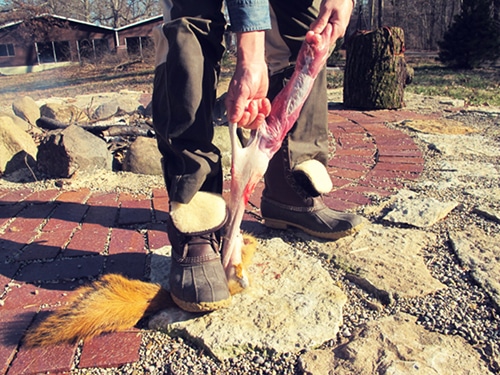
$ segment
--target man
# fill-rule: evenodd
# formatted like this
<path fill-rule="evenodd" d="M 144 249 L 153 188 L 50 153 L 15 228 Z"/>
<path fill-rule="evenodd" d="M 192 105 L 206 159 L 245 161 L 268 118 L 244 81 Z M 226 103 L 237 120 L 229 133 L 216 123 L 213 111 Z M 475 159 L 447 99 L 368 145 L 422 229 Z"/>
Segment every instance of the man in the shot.
<path fill-rule="evenodd" d="M 164 0 L 164 25 L 156 31 L 157 56 L 153 96 L 153 118 L 158 140 L 158 147 L 163 156 L 164 177 L 170 200 L 168 233 L 172 246 L 172 267 L 170 279 L 172 298 L 182 308 L 189 311 L 212 311 L 229 305 L 231 299 L 220 257 L 220 232 L 226 221 L 226 206 L 222 196 L 222 173 L 220 151 L 213 145 L 212 110 L 215 102 L 217 81 L 223 52 L 222 42 L 225 24 L 221 0 L 202 1 L 188 0 Z M 333 24 L 332 44 L 345 33 L 353 7 L 353 0 L 302 1 L 298 0 L 226 0 L 233 30 L 237 35 L 237 62 L 226 100 L 229 120 L 242 127 L 255 128 L 270 112 L 270 101 L 284 86 L 293 71 L 294 63 L 303 40 L 322 32 L 328 23 Z M 361 225 L 361 217 L 332 210 L 323 203 L 322 195 L 333 188 L 325 166 L 328 158 L 326 70 L 319 74 L 296 123 L 271 161 L 265 176 L 265 186 L 261 203 L 261 212 L 267 226 L 284 229 L 291 225 L 319 238 L 336 239 L 355 232 Z"/>

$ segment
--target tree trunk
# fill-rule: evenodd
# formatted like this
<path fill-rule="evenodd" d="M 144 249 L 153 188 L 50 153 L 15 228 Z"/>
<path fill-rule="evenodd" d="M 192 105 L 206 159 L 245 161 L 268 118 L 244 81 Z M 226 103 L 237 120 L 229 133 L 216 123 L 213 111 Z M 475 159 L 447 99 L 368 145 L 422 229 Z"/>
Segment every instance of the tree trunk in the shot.
<path fill-rule="evenodd" d="M 347 43 L 347 56 L 344 80 L 344 105 L 349 108 L 368 109 L 396 109 L 404 106 L 403 100 L 404 88 L 411 80 L 414 71 L 407 65 L 404 58 L 404 34 L 402 28 L 392 27 L 394 28 L 385 27 L 372 32 L 355 34 Z"/>

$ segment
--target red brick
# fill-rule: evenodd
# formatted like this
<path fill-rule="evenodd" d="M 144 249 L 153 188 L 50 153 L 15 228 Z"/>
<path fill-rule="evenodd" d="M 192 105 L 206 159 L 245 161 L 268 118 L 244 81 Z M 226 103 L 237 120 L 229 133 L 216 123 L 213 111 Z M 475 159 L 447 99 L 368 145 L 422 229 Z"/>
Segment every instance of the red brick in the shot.
<path fill-rule="evenodd" d="M 383 189 L 398 189 L 402 187 L 402 183 L 397 180 L 398 179 L 391 178 L 377 177 L 372 175 L 368 175 L 359 181 L 359 185 Z"/>
<path fill-rule="evenodd" d="M 58 231 L 43 232 L 26 247 L 22 251 L 18 256 L 14 257 L 18 260 L 25 260 L 44 259 L 55 258 L 68 242 L 72 233 L 72 230 L 56 230 Z"/>
<path fill-rule="evenodd" d="M 121 205 L 119 213 L 119 217 L 118 222 L 122 225 L 127 225 L 151 222 L 151 200 L 143 196 L 133 196 L 123 193 L 125 194 L 120 194 Z"/>
<path fill-rule="evenodd" d="M 99 256 L 95 256 L 93 257 L 75 258 L 63 259 L 45 263 L 32 263 L 27 265 L 21 270 L 20 279 L 27 282 L 62 280 L 71 280 L 77 278 L 96 276 L 100 274 L 103 268 L 104 257 Z"/>
<path fill-rule="evenodd" d="M 407 172 L 403 171 L 394 170 L 390 170 L 374 169 L 368 173 L 366 177 L 369 178 L 373 177 L 393 179 L 415 179 L 419 177 L 420 173 Z"/>
<path fill-rule="evenodd" d="M 35 311 L 27 311 L 21 312 L 14 310 L 8 311 L 2 308 L 2 313 L 0 321 L 0 374 L 5 374 L 9 367 L 15 355 L 19 343 L 28 327 L 36 314 Z M 9 374 L 16 374 L 16 372 L 9 371 Z"/>
<path fill-rule="evenodd" d="M 1 308 L 8 310 L 13 310 L 26 311 L 32 309 L 36 311 L 42 305 L 47 306 L 45 305 L 53 306 L 61 304 L 69 299 L 73 290 L 80 285 L 76 282 L 66 282 L 68 283 L 46 284 L 41 284 L 39 287 L 32 284 L 23 283 L 19 283 L 10 288 L 5 299 L 5 305 Z"/>
<path fill-rule="evenodd" d="M 114 228 L 111 234 L 111 238 L 109 246 L 109 254 L 130 253 L 136 252 L 137 253 L 145 253 L 145 244 L 143 235 L 139 232 L 134 230 L 128 229 Z"/>
<path fill-rule="evenodd" d="M 1 211 L 0 216 L 1 214 L 0 221 L 0 227 L 1 227 L 18 214 L 24 207 L 25 206 L 19 205 L 9 205 L 5 206 L 1 206 Z"/>
<path fill-rule="evenodd" d="M 388 156 L 409 157 L 421 157 L 422 155 L 421 151 L 415 148 L 406 148 L 402 147 L 401 149 L 396 149 L 391 147 L 381 146 L 378 149 L 379 156 Z"/>
<path fill-rule="evenodd" d="M 345 211 L 357 208 L 360 205 L 355 203 L 346 201 L 332 197 L 331 197 L 327 195 L 325 196 L 324 197 L 324 201 L 327 206 L 332 209 L 339 211 Z"/>
<path fill-rule="evenodd" d="M 105 273 L 117 273 L 132 279 L 144 279 L 146 270 L 146 253 L 120 253 L 108 256 L 106 264 Z"/>
<path fill-rule="evenodd" d="M 348 179 L 341 178 L 334 176 L 330 176 L 333 186 L 338 188 L 341 187 L 351 184 L 353 181 Z"/>
<path fill-rule="evenodd" d="M 44 231 L 48 231 L 73 230 L 77 228 L 85 215 L 89 207 L 86 205 L 80 204 L 78 203 L 64 202 L 60 203 L 54 211 L 47 223 L 43 228 Z"/>
<path fill-rule="evenodd" d="M 340 158 L 336 159 L 331 159 L 329 163 L 330 168 L 340 168 L 344 169 L 357 171 L 361 171 L 365 172 L 371 169 L 371 165 L 367 165 L 362 163 L 352 163 L 342 159 L 344 158 Z"/>
<path fill-rule="evenodd" d="M 86 203 L 89 205 L 94 206 L 101 206 L 118 207 L 118 200 L 119 194 L 117 193 L 104 193 L 98 192 L 100 193 L 93 193 L 88 199 Z"/>
<path fill-rule="evenodd" d="M 24 201 L 32 195 L 33 191 L 30 189 L 22 189 L 18 190 L 15 190 L 11 191 L 2 197 L 1 200 L 2 205 L 11 204 L 15 204 Z"/>
<path fill-rule="evenodd" d="M 164 246 L 171 245 L 167 233 L 167 229 L 166 224 L 162 223 L 158 223 L 156 224 L 152 224 L 148 230 L 147 235 L 148 233 L 148 241 L 149 249 L 154 251 Z"/>
<path fill-rule="evenodd" d="M 334 152 L 335 156 L 353 156 L 368 157 L 372 157 L 375 155 L 375 151 L 376 151 L 375 145 L 370 145 L 370 147 L 367 147 L 363 149 L 357 149 L 345 148 L 337 147 Z"/>
<path fill-rule="evenodd" d="M 83 348 L 79 364 L 79 368 L 98 367 L 103 368 L 118 367 L 127 363 L 132 363 L 139 360 L 139 350 L 142 339 L 140 331 L 133 331 L 131 332 L 122 332 L 102 335 L 91 340 L 85 341 Z"/>
<path fill-rule="evenodd" d="M 153 197 L 158 198 L 168 197 L 168 193 L 166 189 L 167 188 L 153 188 L 152 191 Z"/>
<path fill-rule="evenodd" d="M 80 228 L 76 230 L 68 245 L 64 251 L 63 256 L 79 256 L 93 254 L 91 253 L 98 254 L 103 253 L 106 249 L 110 228 L 98 224 L 88 223 L 84 223 Z"/>
<path fill-rule="evenodd" d="M 169 200 L 168 196 L 153 196 L 152 202 L 154 211 L 155 219 L 155 221 L 159 221 L 163 222 L 167 220 L 169 208 Z"/>
<path fill-rule="evenodd" d="M 51 202 L 55 200 L 61 193 L 61 191 L 56 189 L 51 189 L 47 190 L 39 191 L 33 193 L 29 198 L 30 203 L 31 202 Z"/>
<path fill-rule="evenodd" d="M 328 194 L 331 198 L 335 198 L 354 203 L 358 205 L 367 205 L 371 203 L 371 200 L 362 194 L 360 193 L 349 190 L 343 189 L 339 189 L 341 190 L 332 191 L 332 192 Z"/>
<path fill-rule="evenodd" d="M 333 167 L 328 170 L 330 175 L 347 179 L 358 179 L 365 175 L 367 172 L 366 170 L 362 171 L 357 171 L 341 168 Z"/>
<path fill-rule="evenodd" d="M 73 191 L 65 191 L 60 194 L 57 199 L 58 202 L 73 203 L 85 203 L 90 195 L 90 190 L 87 188 L 77 190 Z"/>
<path fill-rule="evenodd" d="M 33 205 L 31 206 L 27 206 L 25 209 L 18 213 L 17 217 L 11 222 L 5 231 L 1 236 L 0 241 L 0 246 L 1 252 L 0 257 L 12 256 L 34 238 L 38 234 L 38 230 L 44 222 L 45 218 L 52 210 L 54 206 L 48 205 Z"/>
<path fill-rule="evenodd" d="M 70 373 L 76 351 L 77 345 L 62 344 L 48 347 L 42 347 L 28 348 L 22 345 L 8 373 L 9 375 L 28 374 L 55 373 Z"/>

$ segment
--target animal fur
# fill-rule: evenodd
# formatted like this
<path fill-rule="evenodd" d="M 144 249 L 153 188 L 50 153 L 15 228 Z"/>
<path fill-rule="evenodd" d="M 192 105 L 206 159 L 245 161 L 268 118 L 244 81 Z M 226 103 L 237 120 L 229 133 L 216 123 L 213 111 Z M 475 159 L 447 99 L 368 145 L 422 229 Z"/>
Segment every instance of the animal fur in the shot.
<path fill-rule="evenodd" d="M 124 331 L 132 328 L 142 319 L 166 308 L 176 306 L 171 297 L 169 292 L 158 284 L 129 279 L 117 274 L 106 274 L 101 279 L 75 290 L 74 295 L 67 304 L 55 311 L 38 325 L 28 331 L 25 337 L 25 344 L 30 347 L 54 345 L 64 343 L 74 343 L 94 337 L 106 332 L 113 332 Z M 256 239 L 249 235 L 245 234 L 242 252 L 243 263 L 234 266 L 237 274 L 249 266 L 257 245 Z M 229 285 L 232 296 L 243 290 L 238 280 L 228 280 Z"/>

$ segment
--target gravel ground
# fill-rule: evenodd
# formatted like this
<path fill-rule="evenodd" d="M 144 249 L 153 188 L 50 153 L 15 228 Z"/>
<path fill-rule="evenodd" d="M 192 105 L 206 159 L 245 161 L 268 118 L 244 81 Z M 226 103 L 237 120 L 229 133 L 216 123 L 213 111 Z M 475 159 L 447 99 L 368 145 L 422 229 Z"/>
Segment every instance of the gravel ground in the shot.
<path fill-rule="evenodd" d="M 434 277 L 448 287 L 424 298 L 397 299 L 389 306 L 382 305 L 372 296 L 345 278 L 344 272 L 334 264 L 323 261 L 324 266 L 343 289 L 349 299 L 344 308 L 344 323 L 337 338 L 323 344 L 322 348 L 331 348 L 337 345 L 363 323 L 402 311 L 417 317 L 419 324 L 431 331 L 449 335 L 459 335 L 466 339 L 482 356 L 493 372 L 500 371 L 500 311 L 460 264 L 449 242 L 448 234 L 450 230 L 466 230 L 472 225 L 480 227 L 488 233 L 500 234 L 500 226 L 472 212 L 472 208 L 480 204 L 498 205 L 498 200 L 494 202 L 467 195 L 455 189 L 434 190 L 423 186 L 420 181 L 440 182 L 437 164 L 441 156 L 438 151 L 429 147 L 409 132 L 425 154 L 425 169 L 419 181 L 407 184 L 407 188 L 441 200 L 452 200 L 460 202 L 459 207 L 451 212 L 447 218 L 428 229 L 437 235 L 437 241 L 426 250 L 425 260 Z M 139 361 L 119 368 L 74 370 L 73 374 L 221 374 L 300 374 L 299 354 L 285 353 L 281 354 L 257 352 L 251 353 L 223 362 L 215 360 L 194 344 L 159 332 L 145 330 Z M 84 175 L 68 183 L 74 187 L 89 186 L 93 183 L 100 186 L 109 185 L 122 186 L 122 189 L 142 193 L 147 191 L 153 186 L 162 186 L 162 179 L 137 176 L 135 179 L 115 173 L 114 179 L 104 175 L 101 179 L 85 180 Z M 500 118 L 474 113 L 444 113 L 447 117 L 460 121 L 479 130 L 481 134 L 499 144 L 500 140 Z M 299 233 L 266 231 L 263 235 L 269 238 L 279 236 L 286 242 L 312 256 L 322 259 L 316 242 L 301 237 Z M 433 111 L 440 109 L 439 100 L 408 95 L 408 109 L 418 111 Z M 498 181 L 481 178 L 467 178 L 467 183 L 476 188 L 498 187 Z M 466 157 L 472 161 L 482 161 L 494 164 L 500 172 L 500 161 L 490 157 Z M 53 180 L 28 184 L 35 189 L 53 187 Z M 366 215 L 360 210 L 361 214 L 374 223 L 381 223 L 380 217 L 374 214 Z M 18 182 L 2 181 L 0 185 L 20 187 Z M 334 100 L 340 96 L 338 92 L 330 92 L 330 100 Z"/>
<path fill-rule="evenodd" d="M 434 277 L 448 287 L 424 298 L 398 298 L 390 306 L 383 306 L 375 298 L 347 280 L 342 270 L 324 260 L 323 265 L 343 288 L 349 300 L 344 308 L 344 322 L 337 339 L 324 343 L 322 348 L 332 348 L 351 335 L 354 329 L 363 323 L 402 311 L 417 317 L 419 324 L 431 331 L 449 335 L 459 335 L 468 341 L 482 356 L 493 372 L 500 371 L 499 355 L 500 351 L 500 312 L 487 295 L 461 266 L 449 243 L 448 230 L 464 230 L 473 225 L 480 227 L 490 234 L 500 233 L 499 225 L 471 212 L 474 206 L 487 203 L 493 205 L 499 203 L 473 197 L 455 189 L 442 189 L 438 191 L 426 188 L 417 181 L 408 183 L 407 188 L 441 200 L 453 200 L 461 203 L 446 219 L 428 229 L 437 235 L 437 241 L 426 250 L 425 260 Z M 193 344 L 178 338 L 172 338 L 160 332 L 145 331 L 139 361 L 116 369 L 94 369 L 76 370 L 74 374 L 264 374 L 299 374 L 299 354 L 251 353 L 223 362 L 216 361 Z M 500 139 L 500 119 L 473 113 L 448 114 L 447 116 L 479 130 L 481 134 L 498 143 Z M 317 247 L 318 242 L 302 239 L 298 233 L 268 231 L 266 235 L 270 237 L 279 236 L 286 242 L 310 255 L 321 259 Z M 426 166 L 420 181 L 439 181 L 440 177 L 437 166 L 440 156 L 439 152 L 413 137 L 425 154 Z M 498 187 L 498 182 L 480 178 L 468 178 L 470 185 L 476 188 Z M 495 164 L 500 170 L 500 161 L 485 157 L 475 159 Z M 380 216 L 373 215 L 367 217 L 371 222 L 381 223 Z"/>

